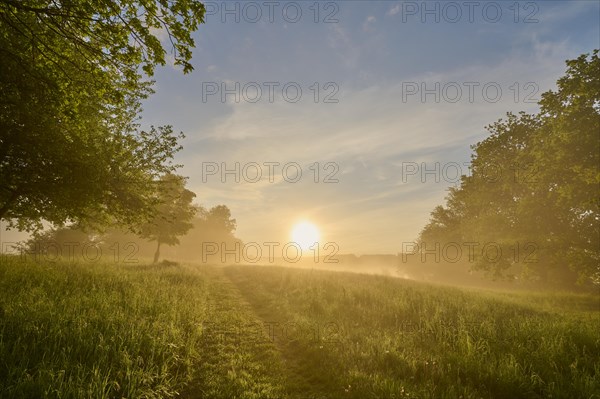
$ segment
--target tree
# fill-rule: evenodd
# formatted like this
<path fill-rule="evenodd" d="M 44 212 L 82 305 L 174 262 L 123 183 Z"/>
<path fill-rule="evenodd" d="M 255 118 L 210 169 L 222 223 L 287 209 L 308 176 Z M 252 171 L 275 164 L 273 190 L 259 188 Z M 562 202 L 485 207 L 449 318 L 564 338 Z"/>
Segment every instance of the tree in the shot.
<path fill-rule="evenodd" d="M 222 243 L 228 248 L 235 248 L 236 243 L 242 243 L 234 234 L 236 222 L 231 216 L 231 212 L 227 206 L 219 205 L 207 210 L 201 206 L 197 205 L 195 215 L 191 220 L 192 227 L 183 235 L 178 237 L 179 243 L 171 249 L 164 250 L 161 246 L 161 253 L 178 260 L 199 261 L 202 257 L 203 243 L 215 243 L 220 247 Z M 135 248 L 135 256 L 144 257 L 151 257 L 156 253 L 156 247 L 148 245 L 148 241 L 142 239 L 131 232 L 116 228 L 112 228 L 105 231 L 98 239 L 101 243 L 103 253 L 113 253 L 116 248 L 125 248 L 129 250 Z M 216 254 L 215 258 L 220 258 L 220 254 Z"/>
<path fill-rule="evenodd" d="M 228 238 L 232 236 L 236 229 L 237 225 L 236 219 L 232 219 L 230 209 L 224 205 L 217 205 L 206 212 L 203 223 L 200 228 L 205 230 L 215 237 Z"/>
<path fill-rule="evenodd" d="M 195 196 L 193 192 L 185 188 L 185 179 L 180 176 L 169 174 L 161 178 L 158 194 L 158 200 L 159 204 L 154 218 L 140 228 L 140 237 L 158 242 L 154 258 L 154 264 L 158 261 L 160 254 L 160 248 L 162 244 L 173 245 L 179 244 L 178 236 L 186 234 L 193 226 L 191 222 L 198 209 L 191 203 Z"/>
<path fill-rule="evenodd" d="M 27 241 L 17 246 L 25 253 L 34 256 L 43 255 L 51 259 L 61 258 L 71 260 L 78 258 L 84 253 L 84 249 L 86 245 L 97 245 L 97 241 L 98 236 L 85 231 L 78 226 L 69 226 L 67 227 L 52 228 L 45 231 L 38 231 Z"/>
<path fill-rule="evenodd" d="M 72 0 L 59 2 L 39 0 L 0 0 L 0 157 L 0 220 L 6 220 L 10 226 L 26 230 L 40 229 L 42 219 L 54 224 L 73 223 L 105 224 L 116 222 L 131 226 L 150 217 L 154 206 L 155 180 L 177 168 L 170 162 L 180 147 L 177 143 L 182 135 L 175 135 L 169 126 L 141 130 L 138 121 L 141 101 L 152 93 L 150 78 L 156 65 L 165 65 L 166 51 L 158 37 L 164 32 L 172 46 L 175 64 L 183 67 L 184 74 L 191 71 L 191 49 L 195 44 L 190 34 L 203 22 L 204 6 L 196 0 L 155 1 L 111 0 Z"/>
<path fill-rule="evenodd" d="M 85 256 L 95 256 L 94 250 L 113 261 L 124 262 L 136 261 L 140 258 L 148 258 L 156 255 L 157 248 L 152 243 L 129 230 L 125 230 L 115 227 L 97 231 L 88 230 L 79 225 L 72 225 L 49 229 L 35 233 L 32 238 L 18 247 L 26 253 L 36 256 L 41 255 L 53 259 L 58 256 L 67 257 L 73 259 L 86 260 Z M 189 212 L 195 212 L 189 223 L 193 226 L 184 233 L 176 235 L 172 245 L 177 245 L 175 250 L 165 251 L 169 256 L 178 260 L 199 261 L 202 257 L 203 243 L 216 243 L 219 248 L 224 245 L 228 248 L 235 248 L 236 243 L 242 243 L 234 234 L 236 223 L 235 219 L 231 218 L 231 212 L 227 206 L 219 205 L 207 210 L 200 206 L 193 206 L 194 210 L 188 207 Z M 156 214 L 157 223 L 151 225 L 147 224 L 134 230 L 141 232 L 143 227 L 148 233 L 150 229 L 159 230 L 158 225 L 164 223 L 170 231 L 176 230 L 166 221 L 174 216 Z M 210 260 L 218 263 L 221 255 L 217 253 Z M 174 205 L 175 213 L 184 213 Z M 159 254 L 165 252 L 161 246 Z M 178 219 L 181 226 L 182 219 Z"/>
<path fill-rule="evenodd" d="M 197 261 L 208 258 L 202 252 L 206 248 L 205 243 L 215 244 L 219 249 L 223 246 L 230 249 L 236 248 L 236 244 L 241 242 L 234 234 L 236 227 L 236 220 L 231 217 L 231 212 L 227 206 L 223 205 L 219 205 L 208 209 L 200 208 L 196 216 L 192 221 L 193 227 L 181 240 L 180 244 L 177 248 L 176 257 L 193 261 Z M 216 259 L 220 259 L 220 254 L 215 254 L 211 257 L 211 261 L 218 262 Z"/>
<path fill-rule="evenodd" d="M 167 35 L 172 51 L 175 65 L 182 66 L 185 73 L 194 70 L 190 62 L 192 55 L 191 50 L 195 44 L 191 34 L 204 20 L 205 6 L 197 0 L 157 0 L 153 1 L 137 0 L 72 0 L 59 2 L 44 0 L 0 0 L 0 20 L 4 28 L 5 36 L 9 35 L 14 40 L 19 36 L 29 43 L 29 50 L 33 50 L 65 77 L 79 68 L 80 72 L 120 78 L 130 84 L 129 89 L 133 90 L 141 82 L 138 70 L 141 63 L 144 73 L 151 76 L 156 65 L 166 65 L 166 51 L 159 38 L 161 34 Z M 24 54 L 17 48 L 2 48 L 6 53 L 15 59 L 27 61 L 21 57 L 34 53 Z M 76 68 L 61 69 L 68 64 Z M 92 87 L 96 82 L 88 82 Z"/>
<path fill-rule="evenodd" d="M 421 240 L 447 242 L 449 237 L 458 237 L 464 242 L 493 242 L 499 246 L 502 255 L 492 261 L 481 256 L 477 259 L 476 267 L 487 271 L 497 277 L 505 275 L 508 269 L 518 264 L 523 268 L 522 276 L 534 277 L 546 283 L 556 283 L 571 286 L 576 282 L 598 281 L 600 258 L 600 201 L 597 192 L 600 181 L 600 136 L 600 62 L 597 49 L 590 55 L 583 55 L 574 60 L 567 61 L 567 73 L 557 81 L 558 90 L 544 93 L 540 102 L 540 113 L 533 115 L 522 113 L 518 115 L 508 114 L 507 118 L 488 126 L 490 136 L 473 146 L 471 176 L 463 176 L 459 188 L 451 189 L 444 207 L 438 207 L 432 214 L 432 218 L 421 234 Z"/>
<path fill-rule="evenodd" d="M 549 245 L 553 244 L 552 252 L 554 260 L 576 272 L 580 282 L 594 276 L 597 280 L 600 276 L 600 198 L 597 193 L 600 182 L 600 63 L 599 50 L 594 50 L 591 55 L 582 55 L 576 59 L 567 61 L 567 73 L 557 81 L 558 90 L 544 93 L 540 102 L 541 109 L 540 114 L 544 121 L 544 126 L 533 135 L 531 156 L 539 169 L 538 185 L 530 184 L 529 188 L 538 192 L 541 204 L 536 209 L 545 221 L 546 239 Z"/>

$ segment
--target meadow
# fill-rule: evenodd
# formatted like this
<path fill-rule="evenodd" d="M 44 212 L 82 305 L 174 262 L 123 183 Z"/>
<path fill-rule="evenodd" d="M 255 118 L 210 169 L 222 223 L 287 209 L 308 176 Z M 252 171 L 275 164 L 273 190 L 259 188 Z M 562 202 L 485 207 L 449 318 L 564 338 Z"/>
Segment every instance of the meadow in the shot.
<path fill-rule="evenodd" d="M 0 397 L 5 398 L 139 398 L 592 398 L 600 398 L 600 296 L 591 294 L 510 292 L 449 287 L 383 276 L 265 266 L 214 266 L 172 263 L 132 264 L 35 261 L 13 256 L 0 256 Z"/>

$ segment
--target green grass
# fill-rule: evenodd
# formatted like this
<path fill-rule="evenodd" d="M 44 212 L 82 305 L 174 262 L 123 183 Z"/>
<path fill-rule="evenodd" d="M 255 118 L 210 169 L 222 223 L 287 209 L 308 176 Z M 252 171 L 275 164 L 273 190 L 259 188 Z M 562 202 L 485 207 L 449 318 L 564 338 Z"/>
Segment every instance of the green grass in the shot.
<path fill-rule="evenodd" d="M 185 266 L 127 266 L 111 264 L 80 264 L 23 262 L 17 258 L 0 257 L 0 398 L 80 398 L 84 397 L 103 398 L 159 398 L 202 395 L 206 397 L 276 397 L 279 391 L 271 383 L 275 375 L 252 360 L 256 352 L 265 357 L 265 350 L 238 338 L 240 345 L 214 337 L 216 329 L 206 329 L 208 325 L 224 325 L 244 319 L 244 308 L 236 308 L 237 302 L 223 302 L 226 311 L 216 310 L 227 287 L 216 278 L 214 270 Z"/>
<path fill-rule="evenodd" d="M 482 397 L 517 398 L 585 398 L 600 397 L 600 306 L 597 296 L 561 294 L 556 295 L 491 293 L 435 286 L 383 277 L 284 269 L 235 267 L 226 270 L 230 277 L 263 317 L 306 325 L 331 325 L 322 345 L 315 346 L 308 340 L 284 340 L 282 347 L 290 362 L 310 373 L 319 390 L 328 397 L 376 398 L 385 397 L 477 398 Z"/>
<path fill-rule="evenodd" d="M 272 267 L 231 266 L 82 264 L 38 262 L 0 256 L 0 398 L 156 397 L 221 398 L 600 398 L 600 304 L 598 295 L 496 292 L 436 286 L 387 277 Z"/>

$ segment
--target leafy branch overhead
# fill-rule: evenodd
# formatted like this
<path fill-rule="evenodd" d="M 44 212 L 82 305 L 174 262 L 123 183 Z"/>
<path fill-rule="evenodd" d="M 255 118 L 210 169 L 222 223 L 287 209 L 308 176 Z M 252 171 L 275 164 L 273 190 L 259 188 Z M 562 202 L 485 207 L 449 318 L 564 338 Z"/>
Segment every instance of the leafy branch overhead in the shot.
<path fill-rule="evenodd" d="M 185 73 L 192 71 L 191 59 L 194 40 L 191 35 L 204 20 L 205 6 L 197 0 L 177 0 L 173 1 L 161 0 L 73 0 L 64 2 L 32 0 L 1 0 L 2 21 L 32 41 L 33 45 L 51 62 L 59 63 L 62 58 L 73 64 L 79 64 L 78 59 L 83 59 L 83 64 L 89 64 L 87 70 L 92 70 L 92 65 L 110 69 L 114 68 L 131 77 L 135 77 L 137 68 L 141 63 L 145 73 L 152 76 L 155 65 L 165 65 L 166 50 L 161 40 L 162 36 L 168 40 L 170 49 L 174 56 L 175 64 L 182 66 Z M 58 50 L 56 46 L 57 42 L 67 43 L 70 50 L 68 54 Z"/>
<path fill-rule="evenodd" d="M 172 51 L 175 64 L 181 66 L 185 74 L 193 69 L 190 63 L 194 41 L 191 35 L 203 21 L 204 7 L 199 1 L 112 1 L 86 0 L 80 1 L 0 0 L 0 108 L 0 218 L 11 226 L 29 230 L 40 229 L 42 219 L 57 224 L 72 222 L 97 225 L 116 223 L 134 225 L 151 217 L 155 203 L 154 189 L 157 178 L 177 170 L 172 161 L 184 134 L 176 134 L 169 125 L 141 131 L 139 121 L 142 101 L 152 93 L 151 77 L 156 66 L 165 64 L 167 53 Z"/>

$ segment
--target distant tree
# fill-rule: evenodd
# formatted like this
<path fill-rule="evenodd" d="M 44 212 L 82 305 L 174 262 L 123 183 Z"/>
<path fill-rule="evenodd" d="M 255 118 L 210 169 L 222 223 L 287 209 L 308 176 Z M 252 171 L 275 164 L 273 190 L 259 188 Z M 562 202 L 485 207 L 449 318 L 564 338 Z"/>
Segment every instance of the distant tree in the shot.
<path fill-rule="evenodd" d="M 25 253 L 33 255 L 49 255 L 52 257 L 65 257 L 72 260 L 80 256 L 83 247 L 87 244 L 96 244 L 96 240 L 99 236 L 85 231 L 77 226 L 64 226 L 49 229 L 45 231 L 38 231 L 20 247 Z"/>
<path fill-rule="evenodd" d="M 41 0 L 0 0 L 0 142 L 0 219 L 23 230 L 40 229 L 42 219 L 58 225 L 73 222 L 100 225 L 109 223 L 136 224 L 150 217 L 154 204 L 154 181 L 177 168 L 170 162 L 179 148 L 178 137 L 169 126 L 141 130 L 138 122 L 141 101 L 152 93 L 150 78 L 156 65 L 165 65 L 167 53 L 160 39 L 164 35 L 172 47 L 173 61 L 187 73 L 193 69 L 189 62 L 194 44 L 191 34 L 203 20 L 205 8 L 198 0 L 153 1 L 125 0 L 83 0 L 54 2 Z"/>
<path fill-rule="evenodd" d="M 218 248 L 225 247 L 231 249 L 235 248 L 236 243 L 242 243 L 239 239 L 235 237 L 236 224 L 236 220 L 232 218 L 230 209 L 224 205 L 219 205 L 207 210 L 201 207 L 193 221 L 193 227 L 186 236 L 182 237 L 181 244 L 177 250 L 178 256 L 184 258 L 197 261 L 202 258 L 202 252 L 204 248 L 204 243 L 211 243 L 217 245 Z M 220 258 L 220 254 L 216 254 L 213 258 Z"/>
<path fill-rule="evenodd" d="M 237 225 L 236 219 L 232 219 L 230 209 L 224 205 L 219 205 L 212 208 L 206 212 L 203 225 L 201 228 L 203 228 L 215 235 L 220 236 L 230 236 L 235 232 Z"/>
<path fill-rule="evenodd" d="M 227 206 L 219 205 L 207 210 L 195 204 L 192 209 L 183 197 L 191 195 L 184 190 L 180 206 L 176 204 L 176 198 L 157 207 L 153 223 L 147 223 L 131 230 L 116 227 L 95 231 L 85 229 L 78 225 L 55 227 L 34 233 L 33 237 L 19 247 L 27 253 L 34 255 L 39 254 L 47 254 L 52 257 L 57 253 L 77 258 L 81 256 L 84 247 L 89 244 L 98 249 L 100 253 L 120 262 L 136 261 L 140 258 L 155 257 L 157 251 L 158 242 L 154 246 L 148 239 L 158 241 L 152 237 L 169 232 L 175 233 L 175 240 L 169 240 L 177 250 L 168 252 L 177 259 L 182 260 L 198 261 L 201 257 L 202 243 L 215 243 L 220 247 L 222 243 L 228 248 L 235 248 L 235 244 L 242 241 L 235 237 L 236 222 Z M 193 212 L 194 216 L 185 223 L 185 219 Z M 184 233 L 180 233 L 191 224 L 192 227 Z M 163 253 L 162 244 L 169 243 L 163 240 L 159 252 Z M 171 208 L 173 211 L 169 217 L 167 208 Z M 156 235 L 150 236 L 151 230 L 155 231 Z M 184 209 L 188 209 L 189 214 L 185 215 Z M 176 187 L 180 183 L 175 183 L 170 187 Z M 179 220 L 173 224 L 168 220 Z M 214 256 L 220 259 L 220 253 Z M 142 229 L 146 234 L 142 235 Z"/>
<path fill-rule="evenodd" d="M 491 261 L 480 255 L 475 265 L 497 277 L 504 275 L 509 268 L 518 263 L 523 267 L 522 276 L 536 277 L 542 281 L 570 285 L 576 282 L 600 281 L 600 198 L 597 193 L 600 182 L 600 62 L 597 49 L 590 55 L 583 55 L 574 60 L 567 61 L 567 73 L 557 81 L 558 90 L 544 93 L 540 102 L 540 113 L 533 115 L 522 113 L 518 115 L 511 114 L 488 127 L 489 137 L 473 146 L 470 176 L 463 176 L 460 187 L 451 189 L 444 207 L 437 207 L 419 237 L 424 242 L 447 242 L 452 238 L 464 242 L 493 242 L 499 246 L 502 256 Z"/>
<path fill-rule="evenodd" d="M 140 237 L 158 242 L 154 258 L 154 264 L 158 261 L 160 254 L 160 248 L 162 244 L 170 245 L 175 245 L 179 243 L 178 237 L 186 234 L 193 226 L 191 222 L 198 209 L 191 203 L 196 196 L 193 192 L 185 188 L 185 179 L 180 176 L 170 174 L 165 176 L 161 179 L 158 191 L 158 205 L 155 216 L 147 223 L 141 226 L 140 231 Z"/>

